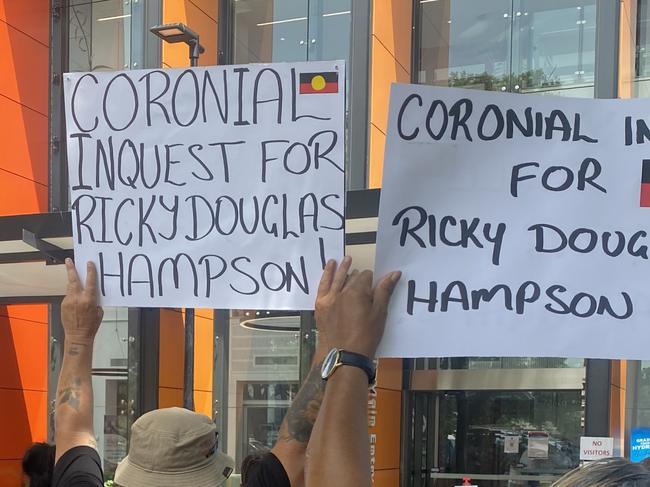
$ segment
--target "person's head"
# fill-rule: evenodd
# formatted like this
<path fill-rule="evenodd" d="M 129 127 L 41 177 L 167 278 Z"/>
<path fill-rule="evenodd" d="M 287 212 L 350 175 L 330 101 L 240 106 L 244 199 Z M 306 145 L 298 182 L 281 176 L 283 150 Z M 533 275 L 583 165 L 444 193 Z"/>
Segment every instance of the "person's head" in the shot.
<path fill-rule="evenodd" d="M 650 471 L 642 465 L 637 463 L 632 463 L 623 458 L 611 458 L 591 462 L 581 467 L 575 469 L 565 475 L 552 485 L 554 487 L 650 487 Z"/>
<path fill-rule="evenodd" d="M 121 487 L 216 487 L 224 483 L 233 471 L 234 461 L 218 450 L 216 426 L 207 416 L 180 408 L 167 408 L 149 412 L 140 417 L 132 426 L 129 451 L 127 457 L 119 463 L 115 475 L 115 483 Z"/>
<path fill-rule="evenodd" d="M 25 485 L 31 487 L 49 487 L 51 483 L 55 457 L 55 447 L 47 443 L 34 443 L 25 453 L 22 460 L 22 470 L 26 480 Z"/>
<path fill-rule="evenodd" d="M 264 460 L 265 456 L 270 455 L 270 450 L 263 450 L 254 452 L 246 456 L 242 462 L 240 471 L 241 475 L 241 485 L 245 487 L 251 475 L 251 472 Z"/>

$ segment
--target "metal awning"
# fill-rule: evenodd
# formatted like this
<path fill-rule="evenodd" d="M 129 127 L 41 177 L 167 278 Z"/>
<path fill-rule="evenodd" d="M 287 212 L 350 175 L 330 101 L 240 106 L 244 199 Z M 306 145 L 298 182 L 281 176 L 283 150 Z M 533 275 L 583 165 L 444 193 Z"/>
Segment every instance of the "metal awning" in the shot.
<path fill-rule="evenodd" d="M 65 292 L 65 268 L 61 264 L 65 258 L 73 256 L 73 245 L 71 227 L 71 216 L 69 212 L 7 216 L 0 218 L 0 302 L 5 303 L 36 302 L 45 302 L 62 296 Z"/>
<path fill-rule="evenodd" d="M 0 217 L 0 304 L 35 302 L 46 302 L 58 299 L 65 294 L 66 281 L 65 268 L 61 265 L 66 257 L 73 257 L 73 242 L 70 212 L 61 212 Z M 373 268 L 379 199 L 379 190 L 348 191 L 346 205 L 346 253 L 352 256 L 355 264 L 362 268 Z"/>

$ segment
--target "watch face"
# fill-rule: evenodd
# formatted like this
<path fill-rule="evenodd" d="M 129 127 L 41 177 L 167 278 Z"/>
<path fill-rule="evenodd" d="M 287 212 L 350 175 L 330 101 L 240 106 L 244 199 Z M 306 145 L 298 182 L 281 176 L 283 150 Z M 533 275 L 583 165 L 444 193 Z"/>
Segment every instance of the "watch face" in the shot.
<path fill-rule="evenodd" d="M 321 370 L 321 378 L 326 380 L 330 376 L 334 369 L 337 362 L 339 351 L 336 349 L 332 349 L 326 356 L 323 363 Z"/>

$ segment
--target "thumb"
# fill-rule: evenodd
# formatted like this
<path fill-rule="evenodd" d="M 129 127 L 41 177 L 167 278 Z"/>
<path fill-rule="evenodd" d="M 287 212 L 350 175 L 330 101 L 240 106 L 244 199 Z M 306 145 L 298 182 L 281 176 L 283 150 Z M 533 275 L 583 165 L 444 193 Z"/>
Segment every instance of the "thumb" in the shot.
<path fill-rule="evenodd" d="M 381 316 L 384 316 L 387 312 L 388 305 L 391 297 L 396 285 L 401 277 L 401 271 L 394 271 L 385 276 L 376 286 L 373 293 L 373 308 L 375 312 Z"/>

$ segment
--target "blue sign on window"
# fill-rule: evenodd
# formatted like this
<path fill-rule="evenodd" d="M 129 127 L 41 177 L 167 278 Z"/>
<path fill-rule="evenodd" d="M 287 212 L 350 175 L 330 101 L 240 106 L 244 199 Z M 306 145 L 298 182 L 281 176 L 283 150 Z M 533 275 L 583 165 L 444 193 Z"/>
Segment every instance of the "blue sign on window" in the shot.
<path fill-rule="evenodd" d="M 630 444 L 630 460 L 633 462 L 641 462 L 650 456 L 650 427 L 640 427 L 632 430 Z"/>

